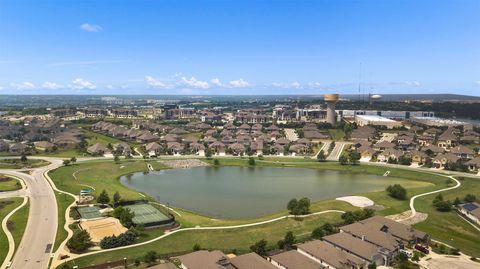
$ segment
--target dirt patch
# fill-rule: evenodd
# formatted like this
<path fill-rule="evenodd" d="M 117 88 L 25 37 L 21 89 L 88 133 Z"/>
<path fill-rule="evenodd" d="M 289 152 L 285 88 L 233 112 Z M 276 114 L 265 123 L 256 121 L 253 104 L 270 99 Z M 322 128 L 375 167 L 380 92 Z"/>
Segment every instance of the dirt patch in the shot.
<path fill-rule="evenodd" d="M 117 236 L 127 231 L 127 228 L 123 227 L 120 223 L 118 219 L 110 217 L 94 220 L 83 221 L 79 224 L 83 229 L 87 230 L 91 237 L 92 241 L 97 243 L 101 241 L 104 237 L 113 235 Z"/>
<path fill-rule="evenodd" d="M 185 168 L 202 167 L 209 166 L 209 164 L 204 162 L 197 159 L 186 159 L 184 160 L 171 160 L 159 161 L 163 164 L 171 168 Z"/>
<path fill-rule="evenodd" d="M 416 214 L 413 218 L 405 219 L 407 218 L 411 215 L 411 211 L 409 210 L 399 214 L 391 215 L 385 217 L 388 218 L 406 225 L 413 225 L 424 221 L 428 218 L 428 214 L 424 213 L 418 212 Z"/>

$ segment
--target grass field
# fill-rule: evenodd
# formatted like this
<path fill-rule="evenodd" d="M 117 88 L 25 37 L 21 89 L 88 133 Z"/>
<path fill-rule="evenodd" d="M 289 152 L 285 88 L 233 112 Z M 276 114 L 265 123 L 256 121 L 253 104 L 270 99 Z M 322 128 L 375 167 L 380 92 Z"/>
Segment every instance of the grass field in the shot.
<path fill-rule="evenodd" d="M 79 260 L 79 265 L 84 265 L 118 259 L 125 257 L 133 258 L 142 256 L 146 251 L 153 250 L 163 254 L 190 251 L 195 243 L 199 243 L 203 247 L 228 251 L 232 249 L 245 252 L 253 242 L 264 239 L 274 244 L 290 229 L 299 237 L 306 237 L 316 225 L 312 223 L 318 224 L 328 220 L 334 222 L 339 220 L 339 214 L 328 214 L 312 217 L 300 222 L 292 220 L 283 220 L 275 223 L 254 227 L 231 230 L 213 231 L 198 231 L 182 232 L 150 244 L 129 249 L 91 256 Z M 96 188 L 98 192 L 105 188 L 111 194 L 118 190 L 125 199 L 137 199 L 141 195 L 121 185 L 118 180 L 120 175 L 138 171 L 145 171 L 147 165 L 142 161 L 123 162 L 119 164 L 104 162 L 91 162 L 68 167 L 63 167 L 49 173 L 59 188 L 69 191 L 77 192 L 84 187 L 78 184 L 87 184 Z M 447 187 L 447 182 L 445 177 L 438 175 L 394 168 L 369 165 L 343 166 L 333 162 L 325 162 L 321 163 L 314 160 L 303 158 L 287 158 L 268 157 L 256 161 L 256 166 L 291 167 L 299 167 L 317 169 L 342 170 L 352 173 L 366 173 L 378 175 L 383 175 L 388 169 L 391 178 L 403 178 L 402 183 L 407 189 L 409 198 L 413 195 Z M 475 244 L 475 240 L 480 234 L 475 232 L 469 225 L 452 213 L 437 213 L 430 204 L 433 195 L 416 200 L 416 207 L 419 211 L 428 213 L 430 217 L 427 221 L 416 226 L 420 230 L 430 233 L 434 238 L 459 247 L 463 252 L 480 257 L 480 247 Z M 178 222 L 184 227 L 207 226 L 226 226 L 251 223 L 286 215 L 286 210 L 268 216 L 247 220 L 217 220 L 178 208 L 173 208 L 182 215 L 175 215 Z M 395 200 L 382 191 L 363 194 L 386 208 L 376 214 L 387 215 L 399 213 L 409 209 L 408 200 Z M 348 210 L 356 209 L 345 202 L 330 200 L 312 202 L 311 211 L 316 212 L 329 209 Z M 480 197 L 478 193 L 480 181 L 473 179 L 464 179 L 462 188 L 452 191 L 452 200 L 457 196 L 462 197 L 470 190 L 477 190 L 477 197 Z M 248 158 L 219 158 L 221 166 L 248 166 Z M 161 235 L 163 231 L 155 229 L 144 233 L 138 242 L 146 241 Z M 163 168 L 158 162 L 152 161 L 156 169 Z M 76 173 L 77 181 L 71 175 L 76 171 L 80 171 Z M 450 236 L 454 240 L 445 240 Z M 214 160 L 204 160 L 210 163 Z M 430 200 L 429 202 L 422 201 L 423 199 Z M 451 229 L 457 231 L 452 234 Z"/>
<path fill-rule="evenodd" d="M 334 141 L 340 141 L 344 140 L 345 136 L 345 131 L 344 133 L 343 129 L 329 129 L 328 131 L 330 135 Z"/>
<path fill-rule="evenodd" d="M 29 203 L 26 204 L 26 205 L 13 214 L 9 220 L 8 225 L 9 231 L 11 232 L 14 239 L 15 245 L 17 249 L 21 241 L 28 221 L 29 211 Z"/>
<path fill-rule="evenodd" d="M 58 224 L 57 229 L 56 236 L 53 248 L 53 251 L 56 251 L 60 244 L 62 242 L 66 239 L 67 235 L 67 233 L 64 228 L 65 222 L 66 222 L 65 217 L 65 213 L 69 205 L 74 202 L 74 198 L 68 195 L 57 192 L 55 192 L 56 199 L 57 203 L 58 213 L 57 211 L 58 217 Z"/>
<path fill-rule="evenodd" d="M 4 175 L 0 174 L 0 192 L 5 191 L 12 191 L 21 189 L 21 185 L 19 181 L 17 179 Z"/>
<path fill-rule="evenodd" d="M 13 210 L 23 203 L 23 198 L 10 198 L 8 199 L 1 199 L 0 202 L 0 223 L 2 222 L 6 215 L 7 215 Z M 0 226 L 0 265 L 3 261 L 8 251 L 8 241 L 3 229 L 2 230 Z"/>
<path fill-rule="evenodd" d="M 171 254 L 172 252 L 179 253 L 192 251 L 193 245 L 197 243 L 203 248 L 208 249 L 217 249 L 222 250 L 228 253 L 235 249 L 239 253 L 249 252 L 249 246 L 261 239 L 266 239 L 270 246 L 276 245 L 278 240 L 282 239 L 287 231 L 292 231 L 299 240 L 306 239 L 314 228 L 322 225 L 327 222 L 338 222 L 340 219 L 340 214 L 336 213 L 329 213 L 319 216 L 312 217 L 301 221 L 291 219 L 283 220 L 270 224 L 246 228 L 226 230 L 204 231 L 191 231 L 181 232 L 144 246 L 137 247 L 116 251 L 93 255 L 75 260 L 76 265 L 83 266 L 121 259 L 124 257 L 131 259 L 140 258 L 144 256 L 147 251 L 154 250 L 160 254 Z"/>
<path fill-rule="evenodd" d="M 1 159 L 0 162 L 0 169 L 15 169 L 30 168 L 34 168 L 44 166 L 49 164 L 49 162 L 44 160 L 38 159 L 27 159 L 27 161 L 23 162 L 18 158 L 19 159 Z"/>

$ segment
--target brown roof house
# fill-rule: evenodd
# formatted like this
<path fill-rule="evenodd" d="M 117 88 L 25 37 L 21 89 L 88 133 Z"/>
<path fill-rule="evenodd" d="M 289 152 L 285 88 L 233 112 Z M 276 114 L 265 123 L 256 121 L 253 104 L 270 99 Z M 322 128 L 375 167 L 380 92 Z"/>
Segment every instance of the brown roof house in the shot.
<path fill-rule="evenodd" d="M 110 154 L 110 150 L 105 146 L 103 144 L 97 143 L 96 143 L 87 148 L 87 152 L 93 155 L 95 155 L 102 156 L 106 154 Z"/>
<path fill-rule="evenodd" d="M 294 250 L 283 252 L 279 254 L 275 255 L 269 257 L 270 262 L 278 268 L 297 269 L 316 269 L 323 268 L 320 263 Z"/>
<path fill-rule="evenodd" d="M 433 167 L 436 168 L 444 168 L 448 167 L 448 164 L 456 163 L 460 158 L 454 154 L 450 153 L 445 153 L 447 154 L 439 154 L 432 159 Z"/>
<path fill-rule="evenodd" d="M 314 240 L 298 245 L 297 247 L 297 251 L 302 254 L 314 260 L 319 263 L 326 268 L 356 268 L 354 269 L 366 268 L 368 265 L 366 261 L 354 255 L 335 247 L 332 245 L 322 241 L 318 240 Z"/>
<path fill-rule="evenodd" d="M 145 148 L 149 156 L 151 157 L 160 155 L 162 150 L 162 146 L 156 142 L 152 142 L 145 145 Z"/>
<path fill-rule="evenodd" d="M 467 165 L 469 170 L 473 172 L 479 171 L 480 169 L 480 157 L 476 157 L 476 158 L 470 160 L 465 164 Z"/>
<path fill-rule="evenodd" d="M 54 144 L 48 141 L 37 141 L 33 143 L 35 144 L 34 145 L 35 149 L 42 151 L 52 151 L 55 146 Z"/>
<path fill-rule="evenodd" d="M 461 145 L 459 146 L 457 146 L 450 149 L 450 152 L 454 154 L 458 157 L 464 159 L 471 159 L 474 157 L 475 153 L 473 150 L 465 146 Z"/>

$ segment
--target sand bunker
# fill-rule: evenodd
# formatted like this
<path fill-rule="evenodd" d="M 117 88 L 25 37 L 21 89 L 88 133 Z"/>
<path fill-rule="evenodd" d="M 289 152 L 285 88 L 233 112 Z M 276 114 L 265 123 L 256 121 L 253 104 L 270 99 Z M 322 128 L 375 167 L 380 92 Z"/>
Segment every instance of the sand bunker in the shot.
<path fill-rule="evenodd" d="M 339 197 L 335 200 L 344 201 L 354 206 L 363 208 L 373 206 L 374 204 L 374 202 L 370 199 L 366 197 L 360 196 L 346 196 L 342 197 Z"/>

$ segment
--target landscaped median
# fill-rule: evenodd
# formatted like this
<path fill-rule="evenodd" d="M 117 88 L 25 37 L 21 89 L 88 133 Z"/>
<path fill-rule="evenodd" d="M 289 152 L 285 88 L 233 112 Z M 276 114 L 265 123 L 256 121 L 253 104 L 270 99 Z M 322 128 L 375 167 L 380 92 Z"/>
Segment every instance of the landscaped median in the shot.
<path fill-rule="evenodd" d="M 249 251 L 249 246 L 261 239 L 266 239 L 270 244 L 274 244 L 284 236 L 287 231 L 292 231 L 300 240 L 309 237 L 313 229 L 327 222 L 337 223 L 341 220 L 339 212 L 334 212 L 310 216 L 302 220 L 289 218 L 247 227 L 237 227 L 233 229 L 213 229 L 220 227 L 256 223 L 277 218 L 288 214 L 285 210 L 268 216 L 247 220 L 218 220 L 179 208 L 173 208 L 176 219 L 185 229 L 170 235 L 158 229 L 146 230 L 133 246 L 90 255 L 75 260 L 68 263 L 83 266 L 118 260 L 128 257 L 131 261 L 142 256 L 151 249 L 161 254 L 166 255 L 191 251 L 195 244 L 199 244 L 202 248 L 222 250 L 226 252 L 234 250 L 240 253 Z M 80 163 L 72 166 L 58 168 L 49 174 L 59 189 L 76 194 L 87 185 L 94 189 L 97 196 L 104 188 L 111 194 L 118 191 L 124 199 L 142 199 L 143 195 L 122 185 L 118 180 L 121 175 L 147 170 L 145 161 L 131 160 L 118 163 L 111 161 L 100 161 Z M 407 189 L 408 197 L 449 187 L 451 183 L 443 175 L 383 166 L 357 165 L 341 165 L 337 163 L 320 163 L 313 160 L 296 158 L 266 158 L 255 162 L 255 166 L 264 167 L 288 167 L 337 170 L 353 173 L 384 175 L 386 171 L 390 171 L 389 178 L 401 178 L 403 186 Z M 429 214 L 427 221 L 417 224 L 417 228 L 431 234 L 434 239 L 438 239 L 453 246 L 470 255 L 480 256 L 480 247 L 474 245 L 478 235 L 468 223 L 457 223 L 463 221 L 453 214 L 436 212 L 430 201 L 423 202 L 424 199 L 433 199 L 434 195 L 418 198 L 415 203 L 416 210 Z M 409 200 L 398 200 L 391 197 L 384 190 L 362 194 L 383 207 L 377 214 L 384 215 L 399 214 L 409 209 Z M 318 212 L 331 209 L 346 211 L 356 209 L 345 202 L 328 200 L 329 201 L 314 201 L 311 206 L 311 212 Z M 460 188 L 449 191 L 448 195 L 459 195 L 470 188 L 479 189 L 480 180 L 472 179 L 464 179 Z M 248 158 L 219 158 L 220 166 L 249 166 Z M 460 227 L 456 233 L 450 233 L 454 240 L 446 240 L 442 234 L 445 229 L 454 229 Z M 148 160 L 157 169 L 165 168 L 162 164 L 154 160 Z M 441 218 L 444 225 L 435 225 L 436 218 Z M 200 227 L 212 227 L 207 230 L 194 229 Z M 203 160 L 213 164 L 214 160 Z M 427 229 L 425 223 L 431 223 Z M 146 197 L 152 202 L 152 197 Z"/>

